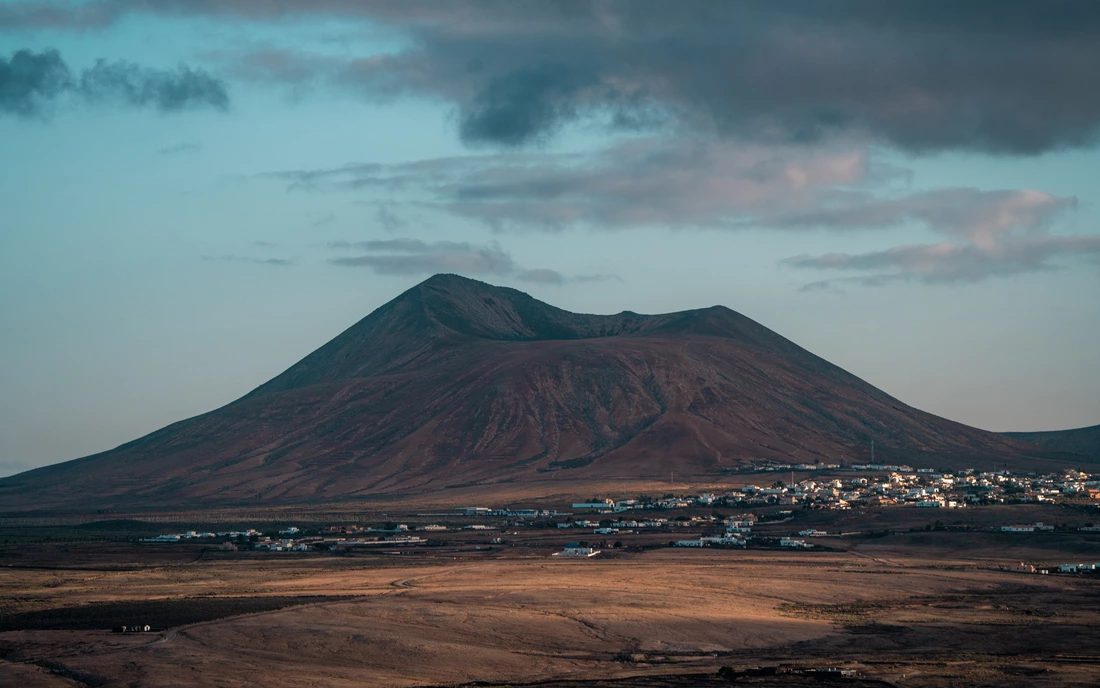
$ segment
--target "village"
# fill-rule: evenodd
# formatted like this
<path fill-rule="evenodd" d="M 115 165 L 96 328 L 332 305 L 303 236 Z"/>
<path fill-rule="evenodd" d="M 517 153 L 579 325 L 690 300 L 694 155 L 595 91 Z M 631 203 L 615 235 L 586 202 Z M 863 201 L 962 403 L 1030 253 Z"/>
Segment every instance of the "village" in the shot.
<path fill-rule="evenodd" d="M 806 523 L 806 516 L 912 508 L 914 515 L 926 510 L 997 506 L 1007 515 L 1015 512 L 1011 505 L 1064 504 L 1096 509 L 1100 479 L 1074 469 L 1046 475 L 972 471 L 942 472 L 897 466 L 864 465 L 818 478 L 743 485 L 724 493 L 672 494 L 615 499 L 606 497 L 571 503 L 569 509 L 466 506 L 443 512 L 409 514 L 406 522 L 287 526 L 277 529 L 254 527 L 213 532 L 191 530 L 142 538 L 141 543 L 212 542 L 222 551 L 303 552 L 370 552 L 400 553 L 411 548 L 433 548 L 472 544 L 476 553 L 524 543 L 553 549 L 552 556 L 560 558 L 591 558 L 615 549 L 656 547 L 835 551 L 847 539 L 871 536 L 867 529 L 832 530 Z M 1100 524 L 1088 521 L 1071 525 L 1001 519 L 985 524 L 925 524 L 925 529 L 967 530 L 1008 535 L 1063 532 L 1100 533 Z M 1076 562 L 1052 562 L 1041 565 L 1022 563 L 1004 568 L 1025 573 L 1093 573 L 1097 564 Z M 564 544 L 553 533 L 569 536 Z"/>

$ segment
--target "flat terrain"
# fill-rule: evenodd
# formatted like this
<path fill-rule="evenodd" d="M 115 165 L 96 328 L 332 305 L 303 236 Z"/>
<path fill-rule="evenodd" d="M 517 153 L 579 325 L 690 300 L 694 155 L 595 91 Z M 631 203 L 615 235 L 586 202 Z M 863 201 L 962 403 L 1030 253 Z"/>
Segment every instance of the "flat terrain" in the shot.
<path fill-rule="evenodd" d="M 1100 561 L 1100 541 L 1067 534 L 1035 535 L 1007 542 L 996 533 L 917 532 L 880 537 L 831 539 L 829 551 L 675 549 L 637 541 L 591 559 L 559 559 L 549 555 L 568 535 L 549 532 L 502 536 L 503 544 L 486 547 L 456 535 L 443 546 L 340 556 L 324 553 L 204 552 L 202 546 L 81 543 L 37 544 L 33 561 L 16 564 L 12 549 L 1 550 L 0 595 L 0 686 L 301 686 L 450 685 L 474 682 L 552 686 L 651 686 L 730 685 L 716 673 L 722 667 L 773 666 L 781 674 L 738 679 L 747 685 L 816 685 L 818 681 L 786 670 L 838 666 L 859 672 L 847 685 L 947 686 L 952 685 L 1095 685 L 1100 679 L 1100 578 L 1087 575 L 1024 575 L 997 569 L 1023 558 L 1040 561 Z M 112 633 L 108 628 L 119 623 L 152 625 L 151 633 Z"/>

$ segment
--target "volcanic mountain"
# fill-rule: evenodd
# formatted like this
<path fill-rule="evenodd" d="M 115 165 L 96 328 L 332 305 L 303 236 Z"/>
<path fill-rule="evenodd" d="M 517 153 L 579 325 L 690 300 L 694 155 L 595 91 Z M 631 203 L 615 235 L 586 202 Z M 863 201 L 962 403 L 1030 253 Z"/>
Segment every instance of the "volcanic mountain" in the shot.
<path fill-rule="evenodd" d="M 1044 457 L 1042 449 L 1012 438 L 968 427 L 910 407 L 742 315 L 722 306 L 662 315 L 580 315 L 552 307 L 521 292 L 451 275 L 438 275 L 401 294 L 275 378 L 228 406 L 172 425 L 110 451 L 0 479 L 0 503 L 4 511 L 44 507 L 117 508 L 121 506 L 284 503 L 353 499 L 377 495 L 419 495 L 456 486 L 536 481 L 558 476 L 585 479 L 709 476 L 759 460 L 836 463 L 869 461 L 872 439 L 880 461 L 942 466 L 1021 465 Z"/>

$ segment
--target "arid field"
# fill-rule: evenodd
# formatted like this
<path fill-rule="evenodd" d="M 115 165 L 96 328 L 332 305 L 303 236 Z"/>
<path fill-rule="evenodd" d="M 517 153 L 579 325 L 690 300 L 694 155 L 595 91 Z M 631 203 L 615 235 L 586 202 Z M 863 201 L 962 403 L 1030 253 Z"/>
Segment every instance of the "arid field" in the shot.
<path fill-rule="evenodd" d="M 852 685 L 944 686 L 953 685 L 1095 685 L 1100 679 L 1100 578 L 1084 576 L 1026 575 L 997 569 L 1024 555 L 1055 560 L 1076 555 L 1059 550 L 1069 541 L 1047 538 L 1008 547 L 974 533 L 933 533 L 836 543 L 831 551 L 705 550 L 621 548 L 590 559 L 554 559 L 551 548 L 517 538 L 492 548 L 453 542 L 445 547 L 343 556 L 307 552 L 260 556 L 163 546 L 68 544 L 40 545 L 34 558 L 0 569 L 0 653 L 0 686 L 356 686 L 544 683 L 548 685 L 595 685 L 595 681 L 626 679 L 606 685 L 698 685 L 715 680 L 722 666 L 845 667 L 859 672 Z M 812 679 L 792 674 L 739 680 L 760 685 L 799 685 Z M 164 625 L 150 633 L 111 633 L 110 624 Z M 93 549 L 100 555 L 81 559 L 81 551 Z M 1097 545 L 1073 540 L 1075 550 Z"/>

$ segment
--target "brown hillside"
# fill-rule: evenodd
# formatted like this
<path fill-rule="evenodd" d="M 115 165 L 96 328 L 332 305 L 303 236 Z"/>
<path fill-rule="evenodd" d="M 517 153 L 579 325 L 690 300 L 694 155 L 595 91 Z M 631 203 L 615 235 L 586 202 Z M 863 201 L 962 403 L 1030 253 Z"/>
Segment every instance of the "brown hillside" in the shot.
<path fill-rule="evenodd" d="M 1071 452 L 1100 460 L 1100 425 L 1057 431 L 1016 432 L 1003 433 L 1007 436 L 1058 451 Z"/>
<path fill-rule="evenodd" d="M 383 494 L 419 494 L 455 486 L 543 478 L 555 471 L 579 479 L 707 475 L 757 459 L 835 462 L 867 461 L 872 438 L 881 461 L 941 466 L 1023 465 L 1043 457 L 1041 449 L 1012 438 L 964 426 L 912 408 L 734 311 L 721 307 L 661 315 L 580 315 L 554 308 L 521 292 L 442 274 L 423 282 L 379 309 L 277 377 L 224 408 L 177 423 L 108 452 L 0 479 L 0 503 L 5 511 L 38 508 L 111 508 L 146 505 L 246 504 L 343 499 Z"/>

